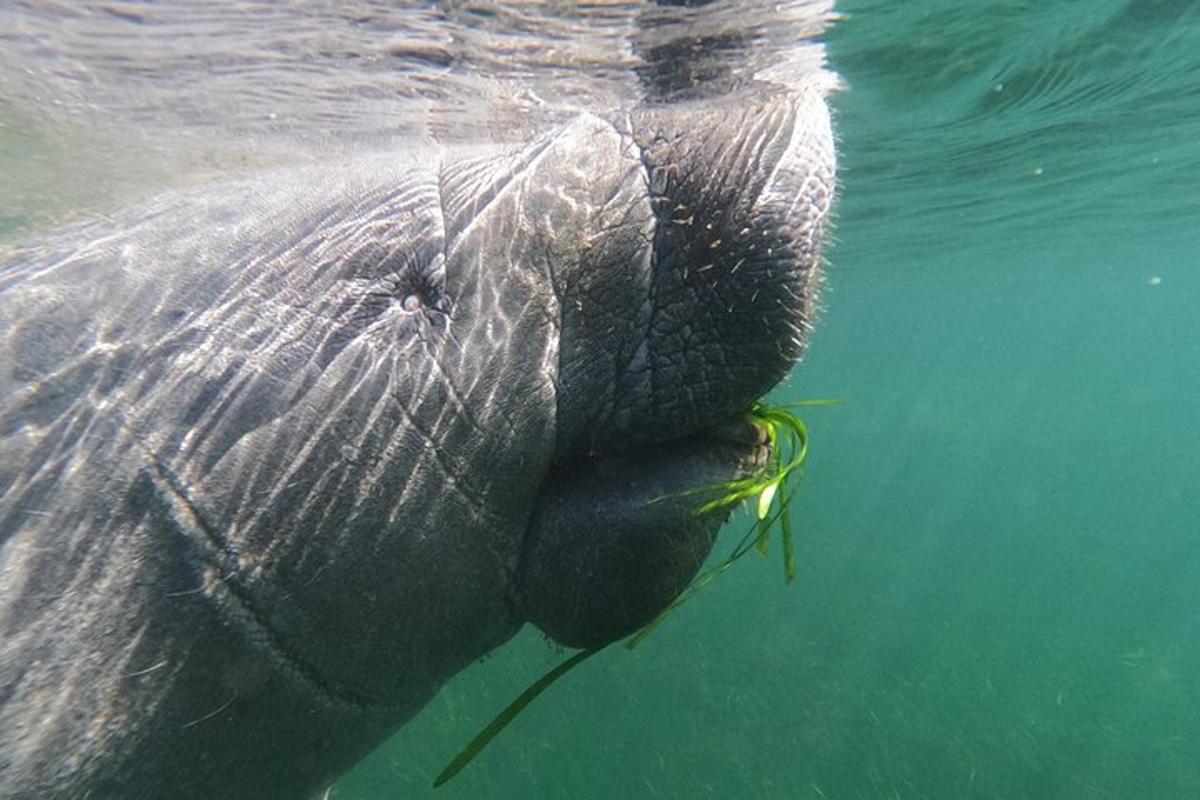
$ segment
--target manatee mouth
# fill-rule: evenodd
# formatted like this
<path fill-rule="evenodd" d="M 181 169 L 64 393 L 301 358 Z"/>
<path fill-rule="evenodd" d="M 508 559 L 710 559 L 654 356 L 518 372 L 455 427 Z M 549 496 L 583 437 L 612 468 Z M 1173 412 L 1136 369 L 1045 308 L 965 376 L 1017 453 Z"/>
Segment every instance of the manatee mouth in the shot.
<path fill-rule="evenodd" d="M 525 541 L 518 574 L 516 603 L 521 616 L 567 647 L 596 647 L 634 633 L 661 613 L 693 579 L 709 555 L 718 532 L 731 508 L 699 515 L 704 504 L 723 495 L 730 482 L 763 472 L 773 454 L 766 432 L 743 415 L 681 438 L 655 442 L 635 442 L 574 458 L 554 470 L 544 486 Z"/>
<path fill-rule="evenodd" d="M 766 467 L 771 453 L 770 441 L 765 430 L 748 418 L 749 409 L 744 415 L 726 421 L 683 440 L 696 439 L 738 447 L 747 448 L 745 467 L 751 472 L 757 472 Z M 656 445 L 660 447 L 670 447 L 677 444 L 679 440 L 669 441 Z"/>
<path fill-rule="evenodd" d="M 627 247 L 589 251 L 561 308 L 555 452 L 523 548 L 519 579 L 520 611 L 560 643 L 592 647 L 633 632 L 663 610 L 694 577 L 711 550 L 717 532 L 735 503 L 752 496 L 758 481 L 730 485 L 772 468 L 767 433 L 748 421 L 758 413 L 755 402 L 779 382 L 801 357 L 812 322 L 820 269 L 819 253 L 833 190 L 833 160 L 827 113 L 819 95 L 795 97 L 772 93 L 699 109 L 656 108 L 638 112 L 626 121 L 648 195 L 620 224 L 641 226 Z"/>
<path fill-rule="evenodd" d="M 697 495 L 701 489 L 722 485 L 730 481 L 761 473 L 768 465 L 772 450 L 768 435 L 763 428 L 751 421 L 748 412 L 684 436 L 657 440 L 647 440 L 633 444 L 623 456 L 649 460 L 676 471 L 670 482 L 684 484 L 691 483 Z M 602 459 L 617 457 L 621 449 L 606 453 L 602 451 L 597 457 Z M 688 471 L 695 473 L 689 478 Z"/>
<path fill-rule="evenodd" d="M 560 481 L 569 481 L 582 474 L 607 474 L 614 470 L 640 464 L 652 464 L 664 473 L 658 479 L 687 491 L 697 490 L 760 473 L 768 464 L 772 450 L 766 430 L 751 420 L 749 409 L 743 413 L 681 436 L 657 438 L 631 433 L 625 440 L 609 441 L 598 447 L 590 447 L 585 452 L 572 454 L 552 468 L 550 484 Z"/>

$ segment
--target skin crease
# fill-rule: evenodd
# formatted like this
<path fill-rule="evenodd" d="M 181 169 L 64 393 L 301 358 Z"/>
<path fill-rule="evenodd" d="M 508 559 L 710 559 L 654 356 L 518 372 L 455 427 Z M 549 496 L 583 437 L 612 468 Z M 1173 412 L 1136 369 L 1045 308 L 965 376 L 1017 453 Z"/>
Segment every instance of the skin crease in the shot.
<path fill-rule="evenodd" d="M 737 478 L 762 460 L 759 439 L 727 425 L 780 379 L 800 355 L 813 313 L 820 249 L 834 186 L 833 140 L 822 90 L 760 85 L 732 97 L 577 116 L 519 146 L 413 158 L 391 152 L 325 167 L 269 170 L 246 180 L 169 193 L 121 213 L 0 250 L 0 796 L 7 798 L 152 798 L 292 798 L 314 796 L 414 715 L 449 678 L 533 621 L 566 645 L 593 645 L 629 634 L 671 601 L 706 557 L 720 519 L 696 525 L 688 503 L 650 503 L 667 491 Z"/>

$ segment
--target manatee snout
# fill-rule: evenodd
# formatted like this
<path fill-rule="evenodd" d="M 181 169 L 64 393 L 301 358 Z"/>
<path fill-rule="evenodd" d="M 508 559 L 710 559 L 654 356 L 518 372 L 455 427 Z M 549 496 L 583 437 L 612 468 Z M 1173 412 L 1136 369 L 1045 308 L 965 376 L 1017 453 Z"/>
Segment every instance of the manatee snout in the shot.
<path fill-rule="evenodd" d="M 721 485 L 756 472 L 766 463 L 771 450 L 762 431 L 752 424 L 738 422 L 721 429 L 663 445 L 608 453 L 570 465 L 550 480 L 526 537 L 518 578 L 517 603 L 523 616 L 562 645 L 581 648 L 596 647 L 632 634 L 660 614 L 694 578 L 711 551 L 716 536 L 731 509 L 698 514 L 700 506 L 722 494 Z"/>

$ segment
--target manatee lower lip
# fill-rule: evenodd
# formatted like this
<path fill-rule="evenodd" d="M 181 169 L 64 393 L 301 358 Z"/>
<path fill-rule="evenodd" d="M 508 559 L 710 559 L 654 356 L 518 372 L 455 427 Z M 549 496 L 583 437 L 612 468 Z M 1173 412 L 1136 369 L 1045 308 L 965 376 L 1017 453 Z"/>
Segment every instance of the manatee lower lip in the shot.
<path fill-rule="evenodd" d="M 675 440 L 631 442 L 628 446 L 595 452 L 561 465 L 547 480 L 528 529 L 518 572 L 516 602 L 522 616 L 563 645 L 593 648 L 633 633 L 663 611 L 699 572 L 732 505 L 696 514 L 707 503 L 728 493 L 729 484 L 758 473 L 769 463 L 771 448 L 766 433 L 743 415 Z"/>

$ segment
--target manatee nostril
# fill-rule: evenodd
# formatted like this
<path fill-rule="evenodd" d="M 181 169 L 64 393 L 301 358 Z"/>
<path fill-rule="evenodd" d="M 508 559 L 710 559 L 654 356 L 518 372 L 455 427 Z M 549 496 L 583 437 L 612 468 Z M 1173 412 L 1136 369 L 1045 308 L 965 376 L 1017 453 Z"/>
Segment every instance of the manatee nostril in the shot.
<path fill-rule="evenodd" d="M 404 311 L 410 313 L 415 313 L 421 310 L 424 304 L 420 295 L 416 294 L 407 294 L 403 297 L 401 305 Z"/>

